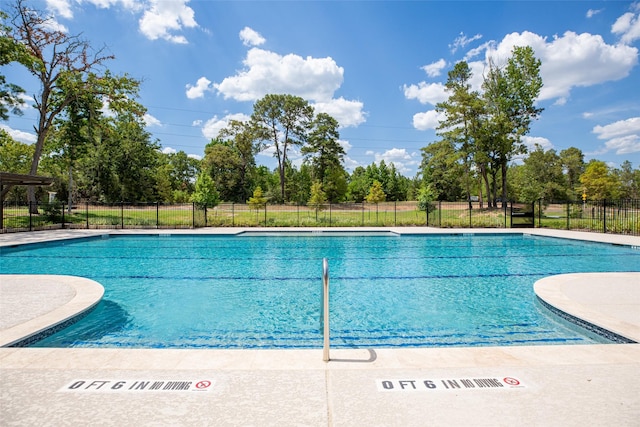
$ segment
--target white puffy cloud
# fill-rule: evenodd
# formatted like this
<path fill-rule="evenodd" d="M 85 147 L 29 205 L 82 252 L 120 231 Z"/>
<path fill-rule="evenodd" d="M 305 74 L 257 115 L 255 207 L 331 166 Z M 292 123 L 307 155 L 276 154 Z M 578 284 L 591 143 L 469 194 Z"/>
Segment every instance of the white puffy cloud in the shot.
<path fill-rule="evenodd" d="M 231 98 L 240 101 L 254 101 L 270 93 L 287 93 L 299 96 L 309 100 L 322 101 L 327 101 L 331 99 L 334 93 L 342 84 L 344 70 L 330 57 L 323 58 L 303 57 L 293 54 L 283 56 L 273 52 L 257 48 L 251 48 L 248 52 L 244 61 L 245 69 L 234 76 L 228 77 L 213 86 L 227 99 Z"/>
<path fill-rule="evenodd" d="M 215 116 L 210 119 L 206 121 L 202 127 L 202 135 L 208 138 L 212 139 L 217 137 L 221 129 L 226 128 L 231 120 L 243 121 L 247 121 L 251 118 L 245 114 L 239 113 L 227 115 L 221 118 Z M 200 124 L 202 122 L 197 122 Z"/>
<path fill-rule="evenodd" d="M 176 154 L 177 152 L 177 150 L 171 147 L 164 147 L 161 152 L 164 154 Z"/>
<path fill-rule="evenodd" d="M 33 133 L 26 132 L 14 129 L 4 124 L 0 124 L 0 128 L 6 131 L 14 140 L 28 144 L 34 144 L 37 140 L 37 135 Z"/>
<path fill-rule="evenodd" d="M 381 153 L 374 153 L 370 151 L 367 152 L 368 155 L 373 155 L 376 163 L 380 163 L 381 159 L 388 165 L 393 163 L 398 171 L 403 175 L 412 171 L 412 166 L 419 164 L 419 155 L 415 153 L 409 153 L 403 148 L 393 148 Z"/>
<path fill-rule="evenodd" d="M 621 120 L 603 126 L 599 125 L 594 127 L 592 132 L 597 135 L 598 139 L 605 140 L 606 151 L 615 150 L 616 154 L 626 154 L 640 152 L 640 117 L 634 117 L 625 120 Z"/>
<path fill-rule="evenodd" d="M 211 82 L 205 77 L 200 77 L 197 81 L 195 85 L 187 84 L 186 87 L 186 94 L 187 98 L 192 99 L 200 98 L 204 97 L 204 92 L 212 90 Z"/>
<path fill-rule="evenodd" d="M 264 37 L 263 37 L 257 32 L 249 27 L 245 27 L 240 31 L 239 36 L 245 46 L 258 46 L 264 44 L 266 41 Z"/>
<path fill-rule="evenodd" d="M 213 84 L 214 89 L 226 99 L 230 98 L 239 101 L 255 101 L 269 94 L 292 94 L 303 98 L 311 102 L 317 112 L 324 112 L 337 119 L 341 127 L 357 126 L 366 121 L 366 114 L 363 110 L 364 105 L 361 101 L 347 100 L 342 97 L 334 98 L 334 93 L 342 86 L 344 70 L 330 57 L 320 58 L 308 57 L 304 58 L 295 54 L 280 55 L 274 52 L 254 47 L 248 50 L 247 55 L 243 62 L 244 68 L 235 75 L 224 78 L 221 82 Z"/>
<path fill-rule="evenodd" d="M 316 113 L 322 112 L 328 114 L 337 120 L 341 128 L 350 127 L 356 127 L 366 121 L 366 114 L 363 110 L 363 103 L 359 101 L 350 101 L 341 97 L 336 99 L 331 99 L 325 102 L 317 102 L 313 105 Z"/>
<path fill-rule="evenodd" d="M 448 97 L 444 84 L 440 83 L 427 83 L 423 81 L 417 84 L 405 85 L 403 85 L 404 94 L 407 99 L 416 99 L 421 103 L 434 105 L 440 102 L 445 101 Z"/>
<path fill-rule="evenodd" d="M 445 60 L 441 58 L 441 59 L 431 64 L 426 65 L 420 68 L 422 69 L 426 72 L 429 77 L 436 77 L 440 75 L 442 71 L 442 70 L 446 65 L 447 64 Z"/>
<path fill-rule="evenodd" d="M 526 145 L 528 150 L 531 151 L 535 150 L 535 146 L 538 145 L 544 150 L 546 151 L 553 148 L 553 144 L 546 138 L 542 137 L 522 136 L 522 142 Z"/>
<path fill-rule="evenodd" d="M 598 125 L 593 128 L 593 132 L 598 136 L 598 139 L 606 140 L 605 147 L 601 153 L 611 150 L 615 150 L 615 153 L 619 155 L 640 152 L 640 117 L 634 117 L 625 120 L 621 120 L 607 125 L 602 126 Z"/>
<path fill-rule="evenodd" d="M 413 117 L 413 125 L 415 129 L 421 130 L 436 129 L 441 121 L 445 120 L 445 114 L 438 112 L 434 110 L 429 111 L 420 113 L 416 113 Z"/>
<path fill-rule="evenodd" d="M 638 63 L 638 48 L 620 44 L 612 45 L 607 44 L 600 35 L 594 35 L 587 33 L 578 34 L 570 31 L 565 32 L 562 36 L 556 36 L 550 41 L 543 37 L 533 33 L 525 32 L 508 34 L 495 48 L 487 50 L 486 55 L 499 64 L 503 63 L 511 56 L 511 52 L 514 46 L 531 46 L 542 64 L 540 71 L 544 84 L 538 99 L 543 100 L 559 98 L 559 104 L 564 103 L 573 87 L 587 87 L 605 82 L 618 80 L 628 76 L 631 70 Z"/>
<path fill-rule="evenodd" d="M 622 43 L 631 43 L 640 38 L 640 17 L 638 13 L 628 12 L 623 15 L 616 20 L 611 29 L 612 33 L 619 35 Z"/>
<path fill-rule="evenodd" d="M 154 0 L 150 0 L 150 7 L 146 9 L 139 21 L 139 26 L 141 33 L 151 40 L 162 39 L 175 43 L 182 44 L 187 44 L 187 39 L 182 35 L 176 35 L 175 32 L 187 28 L 193 28 L 199 26 L 195 20 L 193 9 L 187 6 L 188 0 L 174 0 L 170 1 Z"/>
<path fill-rule="evenodd" d="M 69 0 L 46 0 L 47 9 L 56 15 L 64 18 L 69 19 L 73 18 L 73 13 L 70 2 Z"/>
<path fill-rule="evenodd" d="M 147 127 L 156 126 L 160 127 L 162 124 L 160 120 L 150 114 L 146 113 L 145 115 L 144 113 L 143 119 Z"/>

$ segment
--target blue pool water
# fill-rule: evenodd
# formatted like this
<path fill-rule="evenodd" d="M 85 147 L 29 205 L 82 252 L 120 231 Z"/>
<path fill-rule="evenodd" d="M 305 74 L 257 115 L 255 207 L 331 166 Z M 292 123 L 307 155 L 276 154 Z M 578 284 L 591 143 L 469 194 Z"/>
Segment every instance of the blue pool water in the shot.
<path fill-rule="evenodd" d="M 62 274 L 82 276 L 98 281 L 106 288 L 103 300 L 87 317 L 34 345 L 50 347 L 223 348 L 304 348 L 321 347 L 322 258 L 329 259 L 331 295 L 331 345 L 336 347 L 467 346 L 561 344 L 603 342 L 578 328 L 566 325 L 538 303 L 532 288 L 535 281 L 546 276 L 570 272 L 636 271 L 640 265 L 640 250 L 635 248 L 520 235 L 372 235 L 324 233 L 320 234 L 300 234 L 220 236 L 185 235 L 115 236 L 1 249 L 1 273 Z"/>

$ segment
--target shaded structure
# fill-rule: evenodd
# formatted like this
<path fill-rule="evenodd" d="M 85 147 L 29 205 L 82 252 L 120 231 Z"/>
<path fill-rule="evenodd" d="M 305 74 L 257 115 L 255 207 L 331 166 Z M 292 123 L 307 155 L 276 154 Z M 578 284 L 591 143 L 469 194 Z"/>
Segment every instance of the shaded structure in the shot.
<path fill-rule="evenodd" d="M 0 230 L 4 229 L 4 200 L 6 195 L 12 187 L 19 185 L 32 186 L 48 186 L 52 184 L 55 178 L 51 177 L 47 177 L 24 174 L 19 174 L 4 172 L 0 172 L 0 192 L 1 196 L 0 201 Z"/>

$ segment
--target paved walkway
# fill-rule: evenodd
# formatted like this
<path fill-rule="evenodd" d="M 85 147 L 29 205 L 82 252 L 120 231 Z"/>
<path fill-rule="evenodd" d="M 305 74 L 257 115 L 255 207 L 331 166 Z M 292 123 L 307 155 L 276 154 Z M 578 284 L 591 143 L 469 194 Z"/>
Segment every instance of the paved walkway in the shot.
<path fill-rule="evenodd" d="M 441 425 L 451 426 L 488 425 L 580 426 L 603 425 L 634 426 L 640 425 L 640 344 L 465 348 L 332 350 L 330 363 L 322 363 L 322 350 L 207 350 L 0 348 L 0 425 L 201 425 L 408 426 Z M 635 340 L 640 329 L 640 273 L 607 275 L 563 275 L 541 280 L 536 286 L 536 293 L 549 304 Z M 54 286 L 44 291 L 39 280 L 30 282 L 29 276 L 12 277 L 0 276 L 0 328 L 3 334 L 30 323 L 32 332 L 43 323 L 60 321 L 62 310 L 70 308 L 73 302 L 84 301 L 71 310 L 80 310 L 97 296 L 83 297 L 96 290 L 94 283 L 79 283 L 49 276 Z M 73 238 L 97 232 L 62 231 L 0 235 L 0 247 L 52 238 Z M 543 230 L 526 230 L 535 234 L 580 238 L 640 246 L 640 238 Z M 17 280 L 30 287 L 28 296 L 16 291 Z M 410 231 L 435 232 L 429 228 Z"/>

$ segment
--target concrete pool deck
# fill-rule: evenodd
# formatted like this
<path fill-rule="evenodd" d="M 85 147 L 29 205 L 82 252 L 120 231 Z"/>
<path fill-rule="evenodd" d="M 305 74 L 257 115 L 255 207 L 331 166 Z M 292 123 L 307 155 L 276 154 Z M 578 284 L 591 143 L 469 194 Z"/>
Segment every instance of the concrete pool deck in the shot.
<path fill-rule="evenodd" d="M 601 425 L 640 426 L 640 344 L 606 344 L 598 345 L 456 348 L 331 350 L 331 362 L 322 362 L 322 350 L 215 350 L 0 348 L 0 425 L 279 425 L 331 426 L 512 425 Z M 636 341 L 640 338 L 640 273 L 556 275 L 536 283 L 536 293 L 550 305 Z M 51 285 L 45 289 L 32 281 L 29 294 L 18 292 L 8 276 L 0 276 L 0 335 L 34 321 L 52 324 L 60 321 L 60 310 L 85 292 L 69 282 L 38 277 Z M 0 235 L 0 246 L 109 234 L 152 233 L 156 230 L 63 230 Z M 540 229 L 514 231 L 530 234 L 640 246 L 640 237 L 607 235 Z M 511 233 L 515 230 L 449 230 L 422 228 L 388 228 L 398 233 Z M 238 233 L 239 229 L 163 230 L 159 233 Z M 86 299 L 79 306 L 88 305 L 95 296 Z M 159 390 L 149 391 L 155 383 Z"/>

